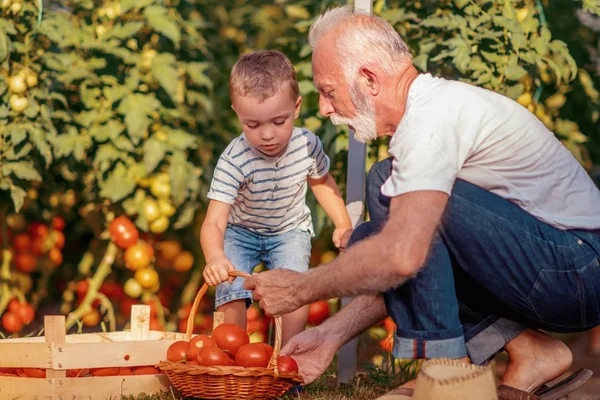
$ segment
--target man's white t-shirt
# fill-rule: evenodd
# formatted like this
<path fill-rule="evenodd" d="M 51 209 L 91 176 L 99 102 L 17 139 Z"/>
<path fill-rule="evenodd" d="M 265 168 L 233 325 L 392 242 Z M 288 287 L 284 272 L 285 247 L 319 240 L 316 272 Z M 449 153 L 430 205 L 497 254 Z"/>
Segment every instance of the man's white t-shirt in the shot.
<path fill-rule="evenodd" d="M 458 81 L 451 81 L 425 74 L 418 77 L 410 87 L 405 112 L 390 142 L 389 152 L 393 157 L 393 168 L 391 176 L 381 188 L 381 193 L 391 198 L 411 191 L 428 190 L 444 191 L 450 195 L 456 178 L 462 179 L 507 199 L 541 220 L 560 229 L 600 230 L 600 192 L 586 172 L 571 154 L 545 125 L 526 109 L 514 101 L 497 93 Z"/>

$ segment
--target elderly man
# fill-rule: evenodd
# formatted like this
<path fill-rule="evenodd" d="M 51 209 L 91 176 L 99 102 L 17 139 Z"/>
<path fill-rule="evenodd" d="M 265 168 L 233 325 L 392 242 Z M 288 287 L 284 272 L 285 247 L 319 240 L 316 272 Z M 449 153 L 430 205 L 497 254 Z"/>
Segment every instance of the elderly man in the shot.
<path fill-rule="evenodd" d="M 313 51 L 314 82 L 320 93 L 320 112 L 337 124 L 347 124 L 354 130 L 357 140 L 366 142 L 381 136 L 391 136 L 389 151 L 392 157 L 373 166 L 367 178 L 367 206 L 371 220 L 355 230 L 348 250 L 334 261 L 302 274 L 281 270 L 262 273 L 249 278 L 245 284 L 268 314 L 284 314 L 321 298 L 357 296 L 352 303 L 322 325 L 299 334 L 283 350 L 297 359 L 306 382 L 311 382 L 329 365 L 338 347 L 389 313 L 397 325 L 393 354 L 400 358 L 452 358 L 483 364 L 505 349 L 511 359 L 498 391 L 500 399 L 558 399 L 583 384 L 592 373 L 583 370 L 549 389 L 545 384 L 563 374 L 571 366 L 572 356 L 565 344 L 539 331 L 572 332 L 583 331 L 600 324 L 600 194 L 583 168 L 535 116 L 515 102 L 496 93 L 462 83 L 417 73 L 406 45 L 389 23 L 379 17 L 359 14 L 344 6 L 324 13 L 311 27 L 309 38 Z M 411 382 L 400 391 L 410 395 Z"/>

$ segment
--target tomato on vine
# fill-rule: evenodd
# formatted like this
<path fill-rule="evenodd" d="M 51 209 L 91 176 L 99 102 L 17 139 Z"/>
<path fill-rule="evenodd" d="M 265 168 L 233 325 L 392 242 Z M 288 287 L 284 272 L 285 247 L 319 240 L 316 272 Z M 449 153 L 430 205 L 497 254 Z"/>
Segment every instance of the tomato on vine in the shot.
<path fill-rule="evenodd" d="M 110 222 L 109 229 L 111 240 L 119 247 L 125 249 L 137 243 L 139 237 L 139 233 L 137 229 L 133 223 L 127 217 L 123 216 L 119 216 L 114 219 Z"/>
<path fill-rule="evenodd" d="M 140 242 L 127 248 L 124 255 L 125 263 L 126 267 L 131 270 L 135 271 L 150 266 L 151 258 L 149 254 L 146 246 L 149 245 Z"/>

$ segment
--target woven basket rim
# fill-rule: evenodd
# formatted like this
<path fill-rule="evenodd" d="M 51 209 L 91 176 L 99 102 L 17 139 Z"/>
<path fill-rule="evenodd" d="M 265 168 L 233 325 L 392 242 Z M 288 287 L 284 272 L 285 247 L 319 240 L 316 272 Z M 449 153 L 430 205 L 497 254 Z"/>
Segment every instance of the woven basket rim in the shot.
<path fill-rule="evenodd" d="M 276 377 L 274 370 L 269 368 L 257 367 L 227 366 L 214 366 L 190 365 L 183 362 L 175 362 L 164 360 L 155 365 L 157 368 L 169 374 L 185 374 L 193 376 L 202 375 L 227 376 L 250 377 L 269 376 Z M 282 379 L 291 380 L 297 383 L 302 383 L 303 381 L 300 375 L 295 372 L 289 372 L 283 373 L 279 372 L 276 379 Z"/>
<path fill-rule="evenodd" d="M 424 363 L 419 374 L 421 376 L 431 382 L 434 382 L 442 386 L 452 385 L 458 383 L 470 381 L 481 377 L 491 372 L 491 368 L 489 366 L 482 366 L 460 362 L 453 359 L 443 358 L 438 358 L 436 359 L 431 359 Z M 433 366 L 448 366 L 459 367 L 459 368 L 472 371 L 472 373 L 466 376 L 460 376 L 442 379 L 431 376 L 428 372 L 428 368 Z"/>

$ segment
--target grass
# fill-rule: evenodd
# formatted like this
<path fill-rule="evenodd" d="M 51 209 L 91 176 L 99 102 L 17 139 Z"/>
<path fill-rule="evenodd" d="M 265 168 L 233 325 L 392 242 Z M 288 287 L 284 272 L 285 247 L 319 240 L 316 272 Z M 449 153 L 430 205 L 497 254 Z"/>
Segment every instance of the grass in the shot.
<path fill-rule="evenodd" d="M 359 372 L 351 383 L 338 385 L 336 379 L 334 368 L 330 367 L 317 381 L 305 387 L 300 391 L 287 394 L 281 400 L 367 400 L 374 399 L 380 396 L 408 380 L 414 379 L 421 363 L 412 361 L 403 365 L 391 362 L 385 362 L 382 368 L 377 368 L 372 365 L 364 365 L 364 371 Z M 174 392 L 155 395 L 143 395 L 124 397 L 120 400 L 187 400 Z M 336 365 L 335 361 L 332 366 Z"/>

